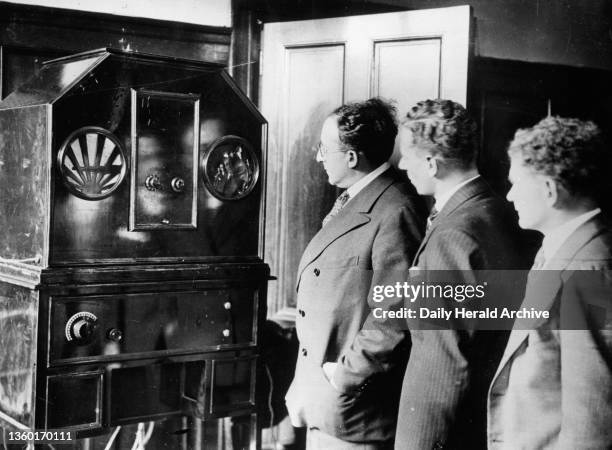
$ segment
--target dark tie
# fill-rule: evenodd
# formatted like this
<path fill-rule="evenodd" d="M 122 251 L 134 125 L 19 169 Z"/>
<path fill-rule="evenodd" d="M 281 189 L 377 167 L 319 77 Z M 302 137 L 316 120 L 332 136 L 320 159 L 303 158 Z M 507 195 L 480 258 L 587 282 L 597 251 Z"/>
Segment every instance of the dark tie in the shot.
<path fill-rule="evenodd" d="M 331 210 L 325 217 L 322 222 L 323 228 L 332 218 L 336 216 L 345 205 L 348 201 L 350 197 L 347 191 L 344 191 L 336 200 Z"/>
<path fill-rule="evenodd" d="M 439 212 L 434 205 L 431 209 L 430 212 L 430 213 L 427 219 L 426 231 L 427 231 L 431 228 L 432 224 Z"/>

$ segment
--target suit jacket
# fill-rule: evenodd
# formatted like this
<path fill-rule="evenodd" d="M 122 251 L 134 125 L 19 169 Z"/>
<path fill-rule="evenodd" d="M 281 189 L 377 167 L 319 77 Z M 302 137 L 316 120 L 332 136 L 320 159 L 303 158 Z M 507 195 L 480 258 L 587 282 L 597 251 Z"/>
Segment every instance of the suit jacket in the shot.
<path fill-rule="evenodd" d="M 565 242 L 546 266 L 544 271 L 534 271 L 530 273 L 523 306 L 551 312 L 551 318 L 516 322 L 488 395 L 488 442 L 491 449 L 507 448 L 536 449 L 550 448 L 561 449 L 612 449 L 612 284 L 609 271 L 612 267 L 612 230 L 605 225 L 600 214 L 579 227 Z"/>
<path fill-rule="evenodd" d="M 486 447 L 486 392 L 504 347 L 507 333 L 448 329 L 430 330 L 411 330 L 412 348 L 402 388 L 395 446 L 398 450 L 442 448 L 457 448 L 475 449 Z M 479 177 L 459 189 L 448 201 L 435 218 L 418 251 L 414 263 L 427 278 L 429 271 L 453 271 L 453 277 L 459 277 L 458 282 L 472 283 L 469 270 L 509 269 L 525 266 L 517 251 L 520 232 L 514 212 L 505 200 L 493 192 L 483 178 Z"/>
<path fill-rule="evenodd" d="M 412 186 L 399 180 L 391 169 L 378 176 L 361 191 L 324 227 L 315 235 L 305 250 L 299 265 L 297 284 L 297 303 L 298 313 L 296 324 L 300 347 L 295 376 L 286 398 L 289 414 L 307 425 L 347 441 L 360 442 L 389 442 L 394 436 L 399 391 L 408 353 L 405 333 L 382 322 L 371 322 L 369 295 L 373 285 L 391 284 L 400 276 L 405 276 L 422 237 L 425 213 L 419 197 Z M 338 362 L 332 385 L 322 370 L 324 362 Z"/>

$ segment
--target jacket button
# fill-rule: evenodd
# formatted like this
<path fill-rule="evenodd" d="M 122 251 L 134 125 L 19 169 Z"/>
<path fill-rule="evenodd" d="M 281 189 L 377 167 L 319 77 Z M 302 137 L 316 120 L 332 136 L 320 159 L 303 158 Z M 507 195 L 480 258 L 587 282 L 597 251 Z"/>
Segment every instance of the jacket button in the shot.
<path fill-rule="evenodd" d="M 304 348 L 301 349 L 302 355 L 302 356 L 306 357 L 307 355 L 307 350 Z"/>
<path fill-rule="evenodd" d="M 317 276 L 317 278 L 320 274 L 320 270 L 317 268 L 315 268 L 314 271 L 315 276 Z"/>

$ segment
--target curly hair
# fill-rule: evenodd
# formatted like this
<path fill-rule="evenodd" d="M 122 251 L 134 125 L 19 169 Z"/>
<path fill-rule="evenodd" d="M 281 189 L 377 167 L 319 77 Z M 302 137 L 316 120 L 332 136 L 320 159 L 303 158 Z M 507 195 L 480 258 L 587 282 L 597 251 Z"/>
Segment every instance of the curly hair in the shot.
<path fill-rule="evenodd" d="M 597 198 L 600 193 L 600 189 L 609 171 L 610 156 L 605 147 L 603 135 L 599 128 L 594 122 L 581 120 L 574 118 L 547 117 L 532 127 L 518 130 L 508 148 L 508 152 L 511 157 L 519 157 L 524 165 L 541 174 L 552 177 L 559 184 L 571 195 L 578 195 Z"/>
<path fill-rule="evenodd" d="M 391 104 L 379 98 L 372 98 L 362 102 L 348 103 L 339 107 L 333 111 L 332 116 L 337 116 L 337 121 L 340 141 L 349 149 L 363 154 L 371 164 L 377 166 L 388 160 L 392 154 L 396 137 L 398 130 L 396 116 L 396 108 Z"/>
<path fill-rule="evenodd" d="M 464 168 L 472 166 L 477 156 L 476 123 L 471 118 L 464 107 L 460 104 L 449 100 L 441 99 L 420 101 L 409 110 L 402 124 L 412 132 L 412 144 L 430 151 L 432 155 L 457 166 Z"/>

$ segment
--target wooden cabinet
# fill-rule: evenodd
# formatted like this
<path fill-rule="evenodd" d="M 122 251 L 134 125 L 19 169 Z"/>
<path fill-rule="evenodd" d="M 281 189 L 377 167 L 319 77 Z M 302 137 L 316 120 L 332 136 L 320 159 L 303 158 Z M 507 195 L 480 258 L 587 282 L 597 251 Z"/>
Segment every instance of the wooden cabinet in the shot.
<path fill-rule="evenodd" d="M 256 376 L 269 270 L 262 260 L 263 210 L 267 122 L 240 91 L 221 65 L 103 48 L 46 62 L 38 73 L 0 102 L 1 207 L 0 268 L 0 325 L 3 343 L 0 353 L 0 425 L 15 428 L 74 430 L 79 436 L 106 433 L 110 427 L 177 416 L 194 416 L 200 419 L 252 415 L 252 447 L 256 446 Z"/>

